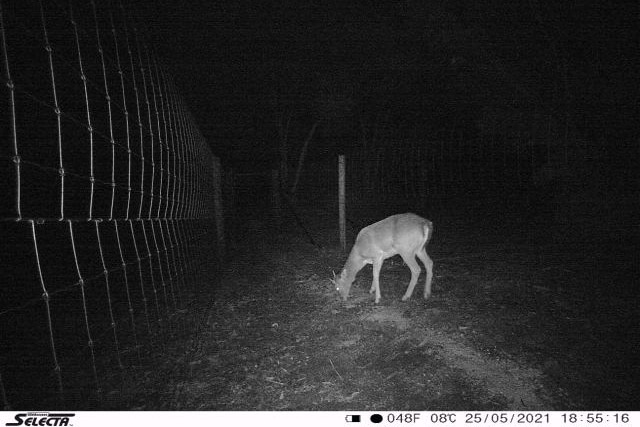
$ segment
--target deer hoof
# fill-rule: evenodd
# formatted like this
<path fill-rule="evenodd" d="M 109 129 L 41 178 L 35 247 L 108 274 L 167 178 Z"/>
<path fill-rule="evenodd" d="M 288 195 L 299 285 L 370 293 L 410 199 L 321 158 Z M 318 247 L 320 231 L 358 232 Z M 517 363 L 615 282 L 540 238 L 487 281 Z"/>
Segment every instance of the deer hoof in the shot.
<path fill-rule="evenodd" d="M 427 294 L 426 292 L 424 295 L 424 299 L 426 300 L 430 298 L 431 294 L 429 293 Z"/>
<path fill-rule="evenodd" d="M 407 301 L 410 297 L 410 295 L 405 295 L 402 297 L 402 301 Z"/>

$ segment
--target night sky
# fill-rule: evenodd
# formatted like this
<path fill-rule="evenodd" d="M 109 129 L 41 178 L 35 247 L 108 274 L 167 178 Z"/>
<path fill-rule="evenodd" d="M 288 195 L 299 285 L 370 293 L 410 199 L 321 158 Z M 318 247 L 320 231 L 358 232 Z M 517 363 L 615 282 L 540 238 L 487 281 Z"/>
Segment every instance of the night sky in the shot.
<path fill-rule="evenodd" d="M 214 152 L 222 156 L 248 152 L 269 156 L 277 135 L 276 122 L 279 111 L 292 110 L 292 136 L 302 141 L 319 109 L 317 103 L 324 93 L 344 107 L 319 129 L 318 140 L 341 140 L 344 145 L 357 138 L 359 121 L 372 121 L 379 114 L 391 114 L 390 120 L 429 138 L 456 126 L 471 138 L 481 130 L 483 120 L 497 111 L 512 110 L 525 115 L 570 115 L 571 128 L 577 138 L 604 139 L 614 146 L 637 135 L 638 59 L 637 5 L 620 2 L 539 2 L 534 0 L 511 2 L 409 1 L 393 2 L 291 1 L 261 2 L 227 1 L 154 2 L 147 6 L 137 4 L 134 11 L 148 27 L 148 33 L 160 56 L 166 59 Z"/>

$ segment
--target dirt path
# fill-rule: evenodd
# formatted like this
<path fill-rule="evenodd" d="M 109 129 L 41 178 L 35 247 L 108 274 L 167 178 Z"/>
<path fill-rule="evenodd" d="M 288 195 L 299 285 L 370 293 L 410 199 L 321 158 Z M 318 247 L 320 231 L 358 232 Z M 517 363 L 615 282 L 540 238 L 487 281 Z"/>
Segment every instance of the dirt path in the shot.
<path fill-rule="evenodd" d="M 332 217 L 313 207 L 298 216 L 306 220 L 310 233 L 303 233 L 291 217 L 279 231 L 259 219 L 243 219 L 231 242 L 237 242 L 220 272 L 218 263 L 203 265 L 198 297 L 175 319 L 179 328 L 162 338 L 145 354 L 147 362 L 130 374 L 120 392 L 102 399 L 91 409 L 223 410 L 638 410 L 640 367 L 636 361 L 640 337 L 638 297 L 637 236 L 618 235 L 593 241 L 544 226 L 538 230 L 517 217 L 510 222 L 489 216 L 471 222 L 464 212 L 454 218 L 449 211 L 432 217 L 437 229 L 427 249 L 435 263 L 433 297 L 426 302 L 419 297 L 424 273 L 411 300 L 400 302 L 411 274 L 398 258 L 385 261 L 381 273 L 382 302 L 376 306 L 370 294 L 371 266 L 360 271 L 347 302 L 340 301 L 328 278 L 341 268 L 346 256 L 337 247 Z M 120 377 L 113 371 L 114 383 Z M 312 234 L 316 244 L 308 243 Z"/>
<path fill-rule="evenodd" d="M 173 409 L 216 410 L 336 410 L 344 409 L 445 410 L 527 410 L 552 409 L 549 394 L 544 388 L 540 371 L 514 358 L 479 350 L 472 345 L 473 335 L 447 312 L 461 307 L 449 307 L 444 289 L 443 265 L 436 269 L 435 296 L 426 303 L 418 297 L 419 292 L 406 304 L 399 300 L 408 279 L 408 270 L 399 263 L 387 263 L 383 269 L 383 302 L 376 307 L 367 293 L 370 272 L 363 272 L 347 304 L 338 300 L 327 278 L 344 257 L 339 251 L 320 250 L 296 237 L 279 235 L 265 231 L 262 223 L 256 223 L 246 232 L 253 236 L 251 247 L 239 248 L 214 293 L 194 349 L 189 355 L 187 376 L 169 384 L 172 395 L 163 406 Z"/>
<path fill-rule="evenodd" d="M 371 267 L 360 272 L 347 303 L 339 300 L 328 278 L 341 267 L 346 255 L 335 249 L 334 231 L 326 229 L 330 221 L 314 212 L 308 214 L 317 245 L 309 244 L 308 235 L 293 227 L 285 231 L 275 231 L 259 220 L 243 220 L 242 234 L 235 241 L 246 243 L 233 249 L 220 275 L 209 272 L 193 308 L 184 311 L 183 333 L 173 335 L 161 352 L 148 355 L 155 361 L 131 380 L 134 391 L 113 399 L 110 409 L 239 410 L 638 410 L 639 367 L 635 361 L 640 340 L 638 290 L 633 284 L 635 247 L 618 239 L 605 246 L 599 242 L 532 242 L 529 236 L 544 236 L 545 230 L 523 230 L 493 221 L 472 224 L 442 219 L 428 251 L 435 262 L 434 294 L 428 302 L 421 299 L 419 286 L 410 301 L 400 302 L 411 274 L 398 258 L 386 261 L 381 272 L 382 302 L 376 306 L 369 294 Z"/>

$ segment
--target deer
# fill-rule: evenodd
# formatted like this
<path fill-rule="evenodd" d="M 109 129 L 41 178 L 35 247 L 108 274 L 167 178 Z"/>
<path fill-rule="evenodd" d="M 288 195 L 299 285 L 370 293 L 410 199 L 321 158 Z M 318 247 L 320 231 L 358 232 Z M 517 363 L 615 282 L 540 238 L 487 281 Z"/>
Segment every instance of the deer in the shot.
<path fill-rule="evenodd" d="M 411 280 L 401 301 L 406 301 L 411 297 L 422 269 L 417 262 L 416 257 L 421 260 L 426 269 L 426 276 L 424 294 L 424 299 L 428 299 L 431 295 L 431 286 L 433 275 L 433 262 L 426 252 L 425 248 L 433 233 L 433 222 L 411 213 L 393 215 L 361 229 L 339 276 L 330 279 L 343 299 L 347 300 L 351 286 L 358 272 L 367 264 L 373 264 L 373 279 L 369 294 L 375 292 L 375 303 L 379 304 L 381 297 L 379 282 L 379 276 L 382 265 L 385 260 L 399 254 L 411 271 Z"/>

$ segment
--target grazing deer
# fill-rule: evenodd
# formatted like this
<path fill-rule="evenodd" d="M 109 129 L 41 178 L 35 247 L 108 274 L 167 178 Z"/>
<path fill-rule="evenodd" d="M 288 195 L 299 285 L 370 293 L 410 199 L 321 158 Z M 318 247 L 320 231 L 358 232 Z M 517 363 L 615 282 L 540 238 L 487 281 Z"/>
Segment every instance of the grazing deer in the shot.
<path fill-rule="evenodd" d="M 432 270 L 433 262 L 427 254 L 425 248 L 433 232 L 433 226 L 430 221 L 412 213 L 394 215 L 363 228 L 358 234 L 348 258 L 339 276 L 334 275 L 332 282 L 345 301 L 348 297 L 349 290 L 358 272 L 367 264 L 373 264 L 373 279 L 369 293 L 375 292 L 375 303 L 379 303 L 381 297 L 379 283 L 379 274 L 383 263 L 386 259 L 399 254 L 411 271 L 411 280 L 402 300 L 406 302 L 411 296 L 421 271 L 420 267 L 416 260 L 416 256 L 421 260 L 426 269 L 426 277 L 424 295 L 425 300 L 431 295 Z"/>

